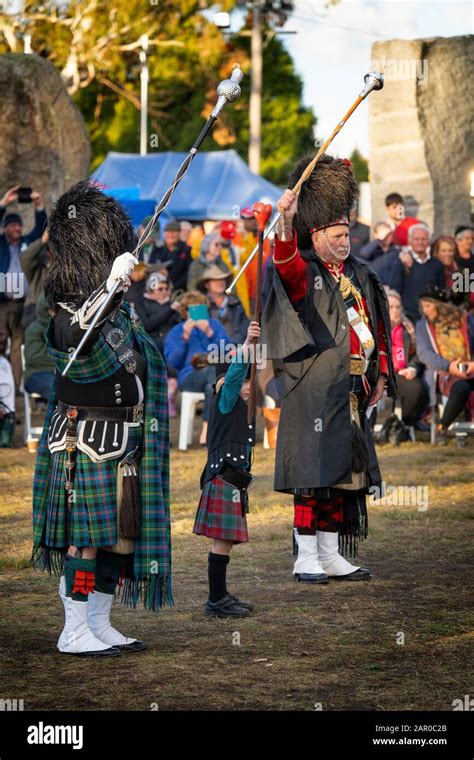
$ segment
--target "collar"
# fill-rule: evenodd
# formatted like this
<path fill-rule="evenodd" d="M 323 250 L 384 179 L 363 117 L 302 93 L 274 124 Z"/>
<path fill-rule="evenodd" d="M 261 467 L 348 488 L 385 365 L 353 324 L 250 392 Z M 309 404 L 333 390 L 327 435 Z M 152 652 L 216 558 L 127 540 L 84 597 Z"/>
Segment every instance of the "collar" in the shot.
<path fill-rule="evenodd" d="M 430 250 L 428 247 L 427 251 L 427 255 L 426 258 L 422 260 L 410 247 L 410 252 L 414 261 L 415 261 L 420 264 L 424 264 L 428 262 L 431 258 L 430 254 Z"/>

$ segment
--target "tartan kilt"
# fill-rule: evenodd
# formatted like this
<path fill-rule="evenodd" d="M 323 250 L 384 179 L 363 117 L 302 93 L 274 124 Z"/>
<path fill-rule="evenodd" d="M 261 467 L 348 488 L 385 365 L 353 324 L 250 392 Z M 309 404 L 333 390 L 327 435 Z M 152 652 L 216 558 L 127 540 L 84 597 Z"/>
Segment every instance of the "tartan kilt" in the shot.
<path fill-rule="evenodd" d="M 77 450 L 76 467 L 74 482 L 74 500 L 70 516 L 68 533 L 66 536 L 66 506 L 64 481 L 66 454 L 66 449 L 51 453 L 50 483 L 45 530 L 45 545 L 51 548 L 62 548 L 71 545 L 82 547 L 89 546 L 96 547 L 113 545 L 118 541 L 117 518 L 117 473 L 118 465 L 122 458 L 140 443 L 143 429 L 141 425 L 129 428 L 127 450 L 118 458 L 97 463 L 92 461 L 85 452 Z"/>
<path fill-rule="evenodd" d="M 215 475 L 210 481 L 206 482 L 202 491 L 193 529 L 194 534 L 203 535 L 212 539 L 228 541 L 235 543 L 244 543 L 249 541 L 248 535 L 246 513 L 249 507 L 242 512 L 242 491 Z"/>

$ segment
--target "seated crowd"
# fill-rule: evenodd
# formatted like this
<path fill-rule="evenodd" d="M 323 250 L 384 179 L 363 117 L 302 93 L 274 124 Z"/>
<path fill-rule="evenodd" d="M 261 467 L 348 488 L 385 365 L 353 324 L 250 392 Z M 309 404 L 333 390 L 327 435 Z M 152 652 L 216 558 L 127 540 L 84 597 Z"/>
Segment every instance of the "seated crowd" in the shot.
<path fill-rule="evenodd" d="M 392 348 L 404 424 L 427 431 L 427 420 L 439 394 L 448 398 L 437 428 L 437 440 L 444 443 L 448 426 L 469 406 L 474 393 L 474 281 L 473 228 L 467 224 L 434 238 L 424 221 L 405 215 L 403 199 L 397 192 L 386 197 L 387 217 L 370 228 L 358 221 L 356 209 L 351 216 L 350 229 L 352 254 L 364 259 L 380 277 L 388 295 L 392 328 Z M 256 256 L 229 295 L 224 292 L 257 243 L 257 228 L 251 209 L 243 209 L 239 220 L 218 222 L 206 235 L 203 225 L 168 220 L 162 234 L 158 222 L 146 239 L 125 298 L 133 304 L 144 326 L 165 359 L 168 375 L 169 412 L 175 418 L 177 391 L 201 391 L 205 397 L 200 443 L 205 444 L 210 396 L 213 392 L 214 370 L 206 363 L 210 345 L 220 341 L 236 345 L 245 339 L 256 292 Z M 7 344 L 15 388 L 18 394 L 22 377 L 21 347 L 24 343 L 24 366 L 23 381 L 26 391 L 47 399 L 53 383 L 53 362 L 47 354 L 45 332 L 49 317 L 42 286 L 50 258 L 46 229 L 46 216 L 40 194 L 32 191 L 30 200 L 34 205 L 34 227 L 29 234 L 23 234 L 23 221 L 18 213 L 7 213 L 7 207 L 18 200 L 18 187 L 13 187 L 1 199 L 0 272 L 5 284 L 0 293 L 0 328 L 4 355 Z M 271 241 L 265 240 L 262 298 L 264 301 L 272 272 Z M 269 374 L 264 391 L 278 408 L 279 404 L 275 379 Z M 136 231 L 139 237 L 151 220 L 147 217 Z M 13 411 L 0 402 L 0 415 Z"/>

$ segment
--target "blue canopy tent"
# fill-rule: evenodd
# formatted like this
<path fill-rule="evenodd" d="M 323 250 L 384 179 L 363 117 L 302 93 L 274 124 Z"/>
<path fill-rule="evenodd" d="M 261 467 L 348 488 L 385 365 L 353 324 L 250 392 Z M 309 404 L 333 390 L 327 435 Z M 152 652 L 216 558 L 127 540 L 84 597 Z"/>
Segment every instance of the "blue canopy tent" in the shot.
<path fill-rule="evenodd" d="M 274 204 L 282 192 L 280 188 L 250 171 L 247 165 L 234 150 L 197 153 L 187 173 L 176 190 L 170 203 L 161 219 L 172 218 L 191 221 L 216 220 L 227 220 L 240 217 L 240 209 L 257 201 Z M 116 197 L 128 210 L 135 225 L 146 215 L 152 213 L 155 204 L 171 184 L 186 154 L 171 152 L 157 153 L 144 156 L 111 152 L 91 177 L 103 187 L 104 191 Z"/>

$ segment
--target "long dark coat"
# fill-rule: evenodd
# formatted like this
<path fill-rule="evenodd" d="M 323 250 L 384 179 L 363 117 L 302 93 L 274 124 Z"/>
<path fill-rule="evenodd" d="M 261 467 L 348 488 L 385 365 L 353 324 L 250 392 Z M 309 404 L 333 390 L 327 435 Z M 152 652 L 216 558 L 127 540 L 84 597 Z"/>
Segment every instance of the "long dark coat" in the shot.
<path fill-rule="evenodd" d="M 274 485 L 276 491 L 292 493 L 294 488 L 318 488 L 352 483 L 352 426 L 349 402 L 350 384 L 349 366 L 350 352 L 350 330 L 345 306 L 338 286 L 314 251 L 301 251 L 301 256 L 309 262 L 313 276 L 321 275 L 320 287 L 308 289 L 307 300 L 312 290 L 316 313 L 311 330 L 303 324 L 289 299 L 276 267 L 262 317 L 262 343 L 266 345 L 268 358 L 273 360 L 274 369 L 281 400 L 281 410 L 276 451 Z M 390 345 L 390 324 L 386 294 L 378 277 L 363 260 L 350 256 L 350 260 L 367 302 L 376 343 L 378 323 L 382 318 L 388 349 L 389 372 L 388 393 L 393 397 L 396 392 Z M 367 474 L 368 486 L 381 484 L 381 477 L 371 433 L 363 408 L 361 412 L 361 422 L 366 437 L 370 458 Z M 378 345 L 370 358 L 377 359 Z"/>

